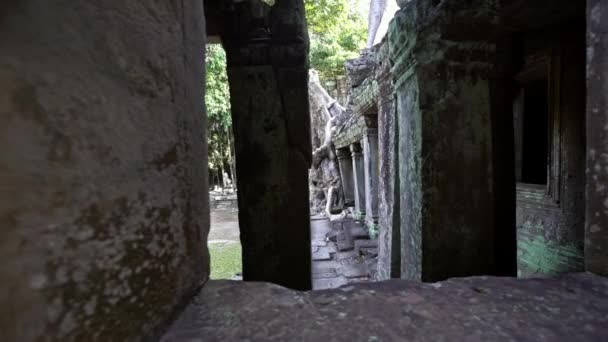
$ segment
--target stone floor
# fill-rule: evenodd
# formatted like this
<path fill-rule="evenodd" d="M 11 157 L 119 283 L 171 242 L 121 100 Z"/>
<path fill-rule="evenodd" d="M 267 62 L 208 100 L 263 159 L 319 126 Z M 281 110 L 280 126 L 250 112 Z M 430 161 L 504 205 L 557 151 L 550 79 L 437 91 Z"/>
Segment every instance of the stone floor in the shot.
<path fill-rule="evenodd" d="M 330 222 L 327 218 L 317 217 L 311 218 L 312 266 L 313 289 L 323 289 L 334 288 L 348 284 L 372 281 L 376 272 L 377 256 L 377 240 L 370 240 L 362 223 L 351 218 Z"/>
<path fill-rule="evenodd" d="M 218 208 L 210 210 L 210 230 L 208 238 L 208 243 L 223 242 L 240 242 L 240 234 L 238 220 L 238 209 L 234 208 Z"/>
<path fill-rule="evenodd" d="M 608 337 L 608 279 L 586 273 L 579 273 L 552 279 L 526 279 L 483 277 L 455 279 L 432 284 L 401 280 L 349 285 L 338 289 L 304 292 L 293 291 L 273 284 L 226 281 L 210 281 L 188 306 L 162 339 L 163 342 L 182 341 L 575 341 L 606 341 Z"/>

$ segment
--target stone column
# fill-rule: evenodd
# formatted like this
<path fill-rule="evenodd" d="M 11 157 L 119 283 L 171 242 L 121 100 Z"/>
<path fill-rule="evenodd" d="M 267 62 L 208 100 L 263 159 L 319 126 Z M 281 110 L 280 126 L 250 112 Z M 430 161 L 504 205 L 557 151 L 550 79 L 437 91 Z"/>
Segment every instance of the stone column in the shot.
<path fill-rule="evenodd" d="M 350 151 L 348 148 L 342 148 L 336 150 L 336 154 L 338 159 L 342 184 L 344 193 L 345 205 L 349 206 L 353 206 L 355 201 L 354 188 L 353 168 L 353 164 Z"/>
<path fill-rule="evenodd" d="M 400 236 L 399 191 L 399 182 L 397 169 L 398 165 L 398 132 L 394 105 L 392 76 L 391 71 L 392 66 L 388 55 L 390 42 L 386 39 L 378 49 L 376 55 L 375 79 L 378 85 L 378 130 L 379 172 L 378 195 L 379 193 L 378 216 L 378 262 L 376 280 L 382 280 L 400 277 L 400 252 L 401 240 Z"/>
<path fill-rule="evenodd" d="M 311 147 L 308 93 L 308 41 L 302 0 L 281 0 L 270 7 L 260 1 L 237 3 L 225 16 L 222 40 L 227 53 L 233 124 L 235 139 L 237 183 L 239 208 L 239 221 L 243 251 L 243 279 L 247 281 L 265 281 L 300 290 L 311 289 L 311 266 L 308 175 L 312 154 Z M 261 12 L 257 6 L 265 6 Z"/>
<path fill-rule="evenodd" d="M 608 193 L 605 187 L 608 182 L 608 159 L 604 156 L 608 155 L 608 109 L 607 105 L 608 83 L 608 33 L 608 4 L 601 0 L 588 0 L 587 5 L 588 13 L 587 24 L 588 50 L 594 53 L 588 53 L 587 68 L 587 87 L 588 91 L 587 108 L 587 183 L 586 196 L 587 200 L 585 240 L 585 270 L 608 277 Z"/>
<path fill-rule="evenodd" d="M 377 223 L 378 215 L 378 183 L 379 179 L 378 170 L 378 140 L 377 119 L 377 115 L 365 115 L 366 130 L 363 142 L 364 166 L 365 192 L 365 200 L 366 224 L 370 227 Z"/>
<path fill-rule="evenodd" d="M 450 23 L 458 12 L 458 17 L 469 16 L 481 21 L 492 16 L 491 11 L 476 14 L 479 8 L 468 2 L 453 1 L 451 7 L 437 7 L 437 14 L 420 21 L 429 2 L 422 2 L 423 6 L 408 6 L 398 12 L 389 29 L 390 55 L 393 64 L 395 106 L 399 137 L 399 175 L 402 252 L 401 278 L 427 281 L 436 281 L 448 278 L 488 274 L 515 275 L 514 263 L 501 265 L 502 254 L 515 261 L 515 240 L 512 226 L 507 238 L 495 218 L 512 213 L 513 203 L 502 202 L 503 206 L 497 206 L 496 186 L 506 180 L 506 174 L 498 179 L 494 151 L 501 142 L 493 129 L 492 111 L 496 93 L 492 91 L 496 57 L 496 40 L 492 37 L 477 37 L 473 46 L 456 35 L 445 41 L 445 34 L 454 30 Z M 414 51 L 417 56 L 431 54 L 439 58 L 412 60 Z M 501 158 L 514 158 L 512 153 Z M 413 42 L 405 45 L 399 42 Z"/>
<path fill-rule="evenodd" d="M 354 192 L 355 208 L 355 213 L 360 216 L 365 216 L 365 187 L 364 164 L 364 159 L 360 143 L 352 143 L 350 147 L 352 157 L 353 167 Z"/>

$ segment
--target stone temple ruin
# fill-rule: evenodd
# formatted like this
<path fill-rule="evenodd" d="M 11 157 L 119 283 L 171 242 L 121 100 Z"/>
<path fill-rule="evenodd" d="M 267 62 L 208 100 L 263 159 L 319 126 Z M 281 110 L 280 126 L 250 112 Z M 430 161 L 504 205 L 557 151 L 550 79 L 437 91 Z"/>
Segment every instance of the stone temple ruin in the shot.
<path fill-rule="evenodd" d="M 332 125 L 332 145 L 323 144 L 325 135 L 312 140 L 310 123 L 308 41 L 303 0 L 68 1 L 21 0 L 0 3 L 0 112 L 2 116 L 0 167 L 0 280 L 0 340 L 5 341 L 265 341 L 540 340 L 593 341 L 608 336 L 608 85 L 608 6 L 603 0 L 420 0 L 402 1 L 384 40 L 347 65 L 348 99 L 341 108 L 324 105 L 341 113 Z M 239 218 L 243 256 L 243 282 L 209 280 L 207 241 L 209 213 L 204 94 L 204 44 L 221 41 L 227 53 L 235 141 Z M 378 236 L 377 282 L 312 292 L 309 169 L 320 146 L 333 160 L 335 190 L 324 209 L 332 214 L 349 205 Z"/>
<path fill-rule="evenodd" d="M 532 20 L 541 7 L 522 9 L 517 4 L 483 7 L 446 2 L 435 8 L 423 8 L 420 2 L 410 2 L 394 17 L 387 36 L 380 44 L 363 51 L 360 58 L 346 63 L 348 104 L 332 139 L 339 165 L 344 203 L 354 207 L 355 216 L 364 217 L 368 230 L 380 233 L 379 278 L 386 279 L 402 274 L 404 278 L 437 280 L 464 272 L 485 274 L 498 267 L 498 274 L 508 274 L 516 267 L 518 276 L 545 275 L 584 270 L 584 118 L 580 115 L 585 109 L 585 20 L 583 4 L 555 2 L 549 6 L 550 14 L 543 14 L 544 21 Z M 460 249 L 439 243 L 441 235 L 447 241 L 461 239 Z M 470 36 L 471 26 L 485 28 L 487 32 Z M 486 252 L 472 246 L 486 240 Z M 494 239 L 495 250 L 490 252 L 490 242 Z M 511 198 L 510 208 L 504 198 Z M 513 161 L 505 156 L 516 155 Z"/>
<path fill-rule="evenodd" d="M 403 274 L 406 278 L 439 280 L 454 272 L 485 272 L 501 264 L 506 275 L 516 266 L 518 276 L 545 275 L 584 270 L 584 124 L 582 113 L 585 107 L 584 5 L 564 2 L 550 4 L 551 15 L 545 15 L 545 21 L 532 20 L 535 9 L 497 12 L 490 6 L 484 9 L 447 3 L 426 14 L 421 12 L 420 3 L 412 2 L 396 15 L 387 36 L 382 43 L 363 51 L 360 58 L 346 63 L 348 102 L 331 139 L 338 161 L 344 206 L 352 206 L 356 217 L 363 218 L 369 230 L 380 234 L 379 278 L 386 279 Z M 492 259 L 478 258 L 481 251 L 467 244 L 492 240 L 505 241 L 517 246 L 517 256 L 506 260 L 500 252 Z M 455 240 L 459 236 L 467 236 L 460 250 L 449 254 L 451 259 L 441 261 L 442 254 L 432 252 L 441 246 L 440 239 Z M 492 28 L 480 37 L 458 36 L 471 25 Z M 422 257 L 429 254 L 434 269 L 444 268 L 437 276 L 423 272 Z M 496 124 L 505 109 L 511 112 L 513 123 Z M 505 209 L 501 192 L 512 199 L 511 211 Z M 453 222 L 468 222 L 461 228 L 450 226 Z M 473 229 L 477 234 L 463 234 L 459 229 Z M 459 94 L 473 96 L 460 103 Z M 475 265 L 465 259 L 490 263 Z M 504 187 L 515 180 L 516 187 Z M 503 156 L 515 155 L 514 161 Z M 462 258 L 460 265 L 453 257 Z M 495 226 L 495 233 L 486 229 Z"/>

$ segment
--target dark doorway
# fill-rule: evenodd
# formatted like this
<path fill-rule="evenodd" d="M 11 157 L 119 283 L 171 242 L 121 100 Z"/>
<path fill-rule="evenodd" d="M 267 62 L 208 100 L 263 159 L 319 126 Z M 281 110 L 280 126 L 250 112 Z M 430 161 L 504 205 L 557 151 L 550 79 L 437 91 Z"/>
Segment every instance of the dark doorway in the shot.
<path fill-rule="evenodd" d="M 526 83 L 523 88 L 523 106 L 521 144 L 522 148 L 521 167 L 521 172 L 518 176 L 517 182 L 543 185 L 547 184 L 548 139 L 548 83 L 546 78 Z"/>

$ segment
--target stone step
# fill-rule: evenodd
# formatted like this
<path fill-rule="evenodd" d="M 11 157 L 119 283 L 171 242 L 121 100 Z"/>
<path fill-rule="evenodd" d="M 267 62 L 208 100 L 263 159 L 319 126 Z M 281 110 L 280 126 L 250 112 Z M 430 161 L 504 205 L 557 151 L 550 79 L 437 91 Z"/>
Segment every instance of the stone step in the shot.
<path fill-rule="evenodd" d="M 337 270 L 339 274 L 344 276 L 348 278 L 368 277 L 370 273 L 368 268 L 366 264 L 362 263 L 363 264 L 359 264 L 351 265 L 347 267 L 340 269 Z"/>
<path fill-rule="evenodd" d="M 337 252 L 337 248 L 333 245 L 329 245 L 331 246 L 323 246 L 313 247 L 312 252 L 312 260 L 315 261 L 320 261 L 331 260 L 332 258 L 332 254 Z"/>
<path fill-rule="evenodd" d="M 350 232 L 351 236 L 355 239 L 369 239 L 369 235 L 367 229 L 362 226 L 358 225 L 350 228 Z"/>
<path fill-rule="evenodd" d="M 355 245 L 354 250 L 358 252 L 359 255 L 364 256 L 369 256 L 373 257 L 378 255 L 378 245 L 377 240 L 356 240 L 355 239 L 354 244 Z"/>
<path fill-rule="evenodd" d="M 337 261 L 352 259 L 358 256 L 359 255 L 357 251 L 353 250 L 349 251 L 343 252 L 338 252 L 333 255 L 333 259 Z"/>
<path fill-rule="evenodd" d="M 348 230 L 343 230 L 338 234 L 337 235 L 337 239 L 336 243 L 339 251 L 345 251 L 354 249 L 355 245 L 354 244 L 354 240 Z"/>
<path fill-rule="evenodd" d="M 354 241 L 355 247 L 357 249 L 374 248 L 377 248 L 378 246 L 378 241 L 376 240 L 360 239 L 358 239 Z"/>
<path fill-rule="evenodd" d="M 336 276 L 338 277 L 321 278 L 317 279 L 313 279 L 313 288 L 316 290 L 328 289 L 337 288 L 341 286 L 346 285 L 349 283 L 349 279 L 343 276 Z"/>

